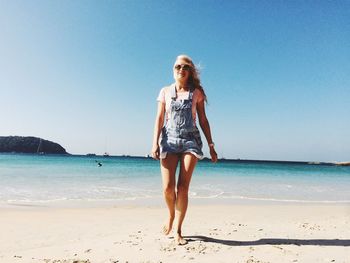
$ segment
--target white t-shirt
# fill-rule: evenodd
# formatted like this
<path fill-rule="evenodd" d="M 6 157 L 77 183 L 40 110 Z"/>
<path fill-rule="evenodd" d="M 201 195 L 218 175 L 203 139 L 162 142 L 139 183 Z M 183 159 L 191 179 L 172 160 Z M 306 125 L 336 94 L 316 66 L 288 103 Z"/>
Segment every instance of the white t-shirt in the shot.
<path fill-rule="evenodd" d="M 165 109 L 166 111 L 165 116 L 166 120 L 168 120 L 170 115 L 169 111 L 172 98 L 172 94 L 171 89 L 173 89 L 175 85 L 171 85 L 161 89 L 159 94 L 157 98 L 157 101 L 164 103 L 165 103 Z M 198 103 L 204 100 L 204 96 L 200 90 L 196 89 L 193 91 L 192 104 L 192 111 L 193 123 L 196 124 L 197 106 Z M 177 92 L 177 96 L 176 100 L 181 100 L 188 99 L 189 94 L 189 90 L 188 92 Z"/>

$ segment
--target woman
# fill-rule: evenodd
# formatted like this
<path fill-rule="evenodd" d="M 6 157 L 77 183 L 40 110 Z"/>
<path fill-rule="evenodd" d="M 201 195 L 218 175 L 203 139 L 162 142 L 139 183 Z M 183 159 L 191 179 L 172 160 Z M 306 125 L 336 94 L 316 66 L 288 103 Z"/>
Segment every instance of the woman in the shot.
<path fill-rule="evenodd" d="M 162 89 L 158 97 L 158 109 L 155 124 L 152 151 L 152 157 L 160 161 L 163 185 L 163 190 L 165 199 L 169 212 L 169 218 L 163 228 L 164 235 L 168 235 L 171 232 L 176 212 L 177 220 L 175 242 L 180 245 L 184 245 L 188 242 L 183 238 L 181 230 L 183 221 L 185 217 L 188 204 L 188 194 L 191 177 L 198 160 L 203 158 L 202 145 L 199 131 L 196 125 L 196 115 L 198 115 L 199 123 L 208 143 L 212 162 L 217 162 L 217 157 L 211 135 L 210 127 L 205 112 L 205 107 L 206 95 L 200 83 L 197 70 L 191 58 L 185 55 L 178 56 L 174 65 L 173 72 L 175 83 Z M 176 186 L 176 171 L 178 163 L 180 163 L 180 170 Z M 165 124 L 163 128 L 164 120 Z"/>

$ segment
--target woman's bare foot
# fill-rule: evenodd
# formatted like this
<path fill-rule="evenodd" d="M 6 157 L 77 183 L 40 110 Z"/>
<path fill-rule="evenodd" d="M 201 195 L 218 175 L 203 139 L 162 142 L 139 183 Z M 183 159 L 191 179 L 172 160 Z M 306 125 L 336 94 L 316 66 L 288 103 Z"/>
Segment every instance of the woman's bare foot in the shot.
<path fill-rule="evenodd" d="M 182 237 L 181 233 L 177 233 L 175 237 L 175 243 L 178 245 L 185 245 L 189 242 L 187 240 Z"/>
<path fill-rule="evenodd" d="M 175 217 L 169 217 L 169 221 L 168 222 L 164 224 L 162 231 L 163 231 L 164 235 L 168 235 L 171 232 L 173 224 L 174 218 Z"/>

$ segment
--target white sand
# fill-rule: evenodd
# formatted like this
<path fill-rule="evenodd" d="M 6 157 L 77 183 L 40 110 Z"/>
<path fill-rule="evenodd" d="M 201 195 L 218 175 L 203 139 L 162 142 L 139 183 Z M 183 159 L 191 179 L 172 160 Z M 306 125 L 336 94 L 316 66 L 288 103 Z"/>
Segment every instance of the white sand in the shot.
<path fill-rule="evenodd" d="M 244 263 L 283 262 L 350 262 L 350 206 L 341 205 L 302 205 L 224 205 L 218 206 L 190 205 L 184 225 L 183 234 L 190 240 L 186 246 L 176 246 L 172 238 L 164 237 L 160 230 L 166 216 L 165 208 L 135 206 L 108 208 L 35 208 L 21 207 L 0 209 L 0 262 L 57 262 L 212 262 L 240 262 Z"/>

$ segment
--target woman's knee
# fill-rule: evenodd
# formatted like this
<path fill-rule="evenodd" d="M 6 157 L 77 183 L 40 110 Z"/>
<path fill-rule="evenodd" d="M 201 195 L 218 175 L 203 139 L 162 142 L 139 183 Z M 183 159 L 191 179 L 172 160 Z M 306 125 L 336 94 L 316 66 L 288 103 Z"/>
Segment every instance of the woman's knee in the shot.
<path fill-rule="evenodd" d="M 163 193 L 166 195 L 173 195 L 175 192 L 175 187 L 173 185 L 169 184 L 170 185 L 165 185 L 163 188 Z"/>
<path fill-rule="evenodd" d="M 189 189 L 189 184 L 181 183 L 177 185 L 177 194 L 180 195 L 178 194 L 183 195 L 188 195 Z"/>

